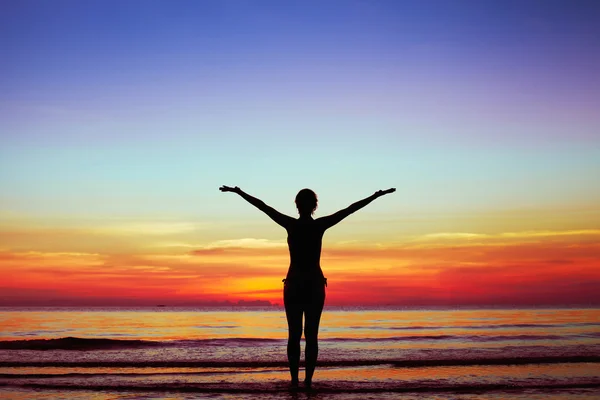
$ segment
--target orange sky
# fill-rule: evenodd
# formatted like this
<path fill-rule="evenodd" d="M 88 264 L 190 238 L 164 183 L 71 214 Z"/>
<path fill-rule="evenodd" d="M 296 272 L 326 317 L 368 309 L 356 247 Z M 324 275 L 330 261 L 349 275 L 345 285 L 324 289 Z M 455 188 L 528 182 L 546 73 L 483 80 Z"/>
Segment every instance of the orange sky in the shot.
<path fill-rule="evenodd" d="M 0 120 L 0 305 L 93 304 L 184 304 L 261 299 L 279 303 L 288 263 L 284 231 L 238 196 L 219 192 L 219 185 L 238 186 L 283 213 L 297 216 L 293 200 L 299 189 L 310 188 L 320 197 L 316 217 L 331 214 L 381 189 L 396 187 L 398 192 L 374 202 L 326 233 L 322 266 L 329 281 L 327 304 L 391 304 L 411 306 L 600 304 L 600 78 L 600 28 L 597 1 L 541 7 L 534 2 L 426 2 L 379 1 L 331 2 L 278 2 L 275 8 L 250 2 L 196 1 L 181 7 L 162 1 L 140 10 L 136 2 L 35 2 L 13 1 L 1 11 L 2 45 Z"/>
<path fill-rule="evenodd" d="M 353 216 L 326 234 L 321 266 L 329 280 L 327 305 L 467 306 L 488 305 L 600 305 L 600 229 L 594 228 L 599 212 L 592 208 L 587 210 L 561 210 L 553 213 L 521 210 L 463 215 L 419 217 L 398 216 L 390 219 Z M 0 268 L 3 276 L 0 293 L 0 305 L 190 305 L 224 301 L 263 300 L 281 304 L 282 278 L 286 275 L 288 261 L 285 232 L 259 214 L 255 219 L 224 227 L 200 221 L 87 220 L 83 219 L 49 220 L 19 216 L 5 217 L 1 234 Z M 248 226 L 255 228 L 262 237 L 247 237 Z M 451 225 L 460 228 L 453 231 L 444 228 Z M 558 228 L 548 229 L 548 223 Z"/>

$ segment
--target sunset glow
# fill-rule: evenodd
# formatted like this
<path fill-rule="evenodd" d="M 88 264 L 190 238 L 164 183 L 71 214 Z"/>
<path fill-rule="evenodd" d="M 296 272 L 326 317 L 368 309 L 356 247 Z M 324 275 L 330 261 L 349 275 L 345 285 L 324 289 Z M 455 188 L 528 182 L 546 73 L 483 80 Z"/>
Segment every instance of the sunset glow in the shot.
<path fill-rule="evenodd" d="M 188 305 L 241 300 L 264 300 L 281 303 L 281 279 L 285 274 L 289 258 L 283 241 L 256 238 L 216 241 L 202 245 L 195 230 L 174 231 L 158 225 L 156 230 L 124 237 L 121 228 L 106 229 L 51 229 L 33 228 L 2 232 L 3 241 L 14 249 L 0 252 L 0 267 L 7 273 L 1 300 L 5 305 L 76 304 L 112 304 L 151 305 L 155 304 Z M 328 241 L 322 255 L 322 266 L 329 280 L 328 304 L 398 305 L 409 306 L 480 305 L 592 304 L 597 300 L 600 278 L 600 230 L 588 228 L 556 231 L 538 230 L 493 233 L 449 232 L 399 236 L 386 242 L 359 241 L 350 243 Z M 364 222 L 365 227 L 376 231 L 379 224 Z M 126 246 L 121 241 L 125 237 L 133 241 Z M 402 222 L 396 224 L 402 230 Z"/>
<path fill-rule="evenodd" d="M 321 265 L 329 281 L 326 305 L 475 306 L 521 306 L 600 305 L 600 31 L 594 2 L 544 8 L 544 2 L 331 1 L 326 9 L 317 3 L 260 1 L 252 2 L 93 2 L 9 2 L 0 7 L 2 60 L 0 71 L 0 306 L 39 305 L 198 305 L 259 300 L 282 304 L 282 282 L 289 264 L 285 231 L 234 194 L 218 192 L 219 185 L 237 185 L 287 215 L 296 216 L 293 200 L 298 190 L 309 186 L 320 196 L 316 217 L 328 215 L 380 189 L 396 187 L 398 192 L 375 201 L 325 234 Z"/>

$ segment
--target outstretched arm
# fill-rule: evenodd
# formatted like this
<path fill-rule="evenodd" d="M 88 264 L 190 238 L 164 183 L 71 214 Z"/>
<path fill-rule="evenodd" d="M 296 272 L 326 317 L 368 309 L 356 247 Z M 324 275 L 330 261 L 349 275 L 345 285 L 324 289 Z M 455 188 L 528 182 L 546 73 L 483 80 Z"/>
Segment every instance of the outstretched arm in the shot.
<path fill-rule="evenodd" d="M 293 218 L 279 212 L 273 208 L 269 206 L 261 200 L 250 195 L 246 193 L 238 187 L 221 186 L 219 190 L 223 192 L 232 192 L 236 193 L 253 205 L 266 214 L 274 221 L 281 226 L 287 229 L 289 225 Z"/>
<path fill-rule="evenodd" d="M 392 188 L 384 191 L 380 190 L 376 192 L 372 195 L 366 198 L 356 202 L 352 204 L 348 207 L 328 216 L 317 219 L 323 223 L 326 229 L 330 228 L 330 227 L 335 225 L 351 214 L 359 210 L 367 205 L 377 198 L 382 196 L 386 194 L 392 193 L 397 189 Z"/>

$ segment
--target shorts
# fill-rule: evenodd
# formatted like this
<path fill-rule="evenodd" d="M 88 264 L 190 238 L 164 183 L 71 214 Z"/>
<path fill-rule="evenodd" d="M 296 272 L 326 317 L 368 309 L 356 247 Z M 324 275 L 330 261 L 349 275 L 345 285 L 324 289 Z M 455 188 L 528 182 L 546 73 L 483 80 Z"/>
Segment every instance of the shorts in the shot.
<path fill-rule="evenodd" d="M 292 305 L 299 306 L 303 308 L 310 307 L 323 307 L 326 295 L 327 278 L 323 278 L 321 279 L 304 280 L 286 279 L 283 280 L 284 284 L 283 294 L 285 307 Z"/>

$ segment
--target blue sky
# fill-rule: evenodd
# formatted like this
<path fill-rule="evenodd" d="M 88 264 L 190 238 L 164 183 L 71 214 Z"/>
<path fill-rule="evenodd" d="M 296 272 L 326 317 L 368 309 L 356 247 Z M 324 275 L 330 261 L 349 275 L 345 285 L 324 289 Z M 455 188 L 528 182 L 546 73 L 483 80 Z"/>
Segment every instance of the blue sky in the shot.
<path fill-rule="evenodd" d="M 238 185 L 288 213 L 294 213 L 292 198 L 301 187 L 312 187 L 322 196 L 321 212 L 331 212 L 380 188 L 398 187 L 395 200 L 374 206 L 372 213 L 394 214 L 402 210 L 458 212 L 475 209 L 567 207 L 597 203 L 600 198 L 600 77 L 600 6 L 594 1 L 335 1 L 320 2 L 234 1 L 85 1 L 7 1 L 1 5 L 0 118 L 0 208 L 6 213 L 45 216 L 165 216 L 209 218 L 240 216 L 253 211 L 216 191 L 220 184 Z"/>

